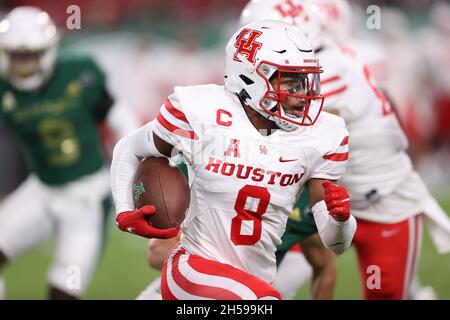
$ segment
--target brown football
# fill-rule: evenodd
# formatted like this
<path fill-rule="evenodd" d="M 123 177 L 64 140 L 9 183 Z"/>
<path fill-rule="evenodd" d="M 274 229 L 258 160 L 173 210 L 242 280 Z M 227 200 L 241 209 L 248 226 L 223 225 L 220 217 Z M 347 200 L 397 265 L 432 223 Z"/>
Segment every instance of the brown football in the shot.
<path fill-rule="evenodd" d="M 154 205 L 156 208 L 156 213 L 148 219 L 149 223 L 154 226 L 161 229 L 176 227 L 180 225 L 183 221 L 190 202 L 190 192 L 187 180 L 183 173 L 176 167 L 171 166 L 166 158 L 147 158 L 141 162 L 134 178 L 133 189 L 133 196 L 135 207 L 140 208 L 146 205 Z"/>

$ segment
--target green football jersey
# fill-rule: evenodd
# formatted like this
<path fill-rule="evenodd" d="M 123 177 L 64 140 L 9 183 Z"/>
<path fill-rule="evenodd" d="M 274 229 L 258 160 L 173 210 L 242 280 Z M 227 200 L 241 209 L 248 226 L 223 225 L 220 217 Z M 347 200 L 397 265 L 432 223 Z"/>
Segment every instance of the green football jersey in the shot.
<path fill-rule="evenodd" d="M 93 173 L 104 165 L 104 160 L 100 137 L 95 116 L 95 110 L 102 101 L 105 90 L 105 76 L 92 59 L 85 56 L 60 55 L 56 62 L 53 76 L 41 90 L 34 92 L 19 91 L 4 80 L 0 80 L 0 118 L 11 127 L 22 143 L 30 170 L 37 174 L 41 181 L 50 185 L 57 185 L 73 181 L 85 175 Z"/>

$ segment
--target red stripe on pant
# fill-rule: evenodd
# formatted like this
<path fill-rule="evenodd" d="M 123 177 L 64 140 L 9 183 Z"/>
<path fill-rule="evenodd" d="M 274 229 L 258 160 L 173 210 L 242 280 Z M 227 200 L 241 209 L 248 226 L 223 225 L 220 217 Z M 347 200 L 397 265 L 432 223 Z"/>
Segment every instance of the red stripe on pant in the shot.
<path fill-rule="evenodd" d="M 396 300 L 403 299 L 409 287 L 415 268 L 421 241 L 420 232 L 421 234 L 421 217 L 417 216 L 400 222 L 391 224 L 378 223 L 360 219 L 357 219 L 358 227 L 353 242 L 357 252 L 364 299 L 369 300 L 376 300 L 380 299 L 391 300 Z"/>
<path fill-rule="evenodd" d="M 409 276 L 407 280 L 408 282 L 406 287 L 404 291 L 404 299 L 406 299 L 408 295 L 408 291 L 414 277 L 420 254 L 421 245 L 422 239 L 422 216 L 417 214 L 414 218 L 414 245 L 411 262 L 408 267 L 409 267 Z"/>
<path fill-rule="evenodd" d="M 182 275 L 179 269 L 179 258 L 187 252 L 182 248 L 177 247 L 173 250 L 180 250 L 174 254 L 171 253 L 165 263 L 163 269 L 161 287 L 162 298 L 165 300 L 171 300 L 184 299 L 193 297 L 176 297 L 170 290 L 167 279 L 168 273 L 168 261 L 171 260 L 172 266 L 171 274 L 174 281 L 177 286 L 187 293 L 197 296 L 205 298 L 225 300 L 241 300 L 242 298 L 237 294 L 229 290 L 225 287 L 224 288 L 194 283 Z M 192 269 L 204 275 L 217 276 L 234 280 L 242 284 L 252 290 L 257 298 L 267 297 L 267 296 L 281 299 L 281 295 L 266 282 L 256 277 L 229 265 L 210 260 L 198 256 L 190 255 L 187 261 Z M 224 284 L 224 286 L 231 284 Z"/>
<path fill-rule="evenodd" d="M 178 244 L 174 246 L 167 256 L 163 266 L 161 278 L 161 295 L 163 300 L 178 300 L 172 293 L 169 288 L 169 286 L 167 280 L 167 262 L 168 260 L 171 256 L 174 250 L 176 250 L 179 245 L 179 242 Z"/>
<path fill-rule="evenodd" d="M 254 293 L 258 299 L 266 297 L 273 297 L 281 300 L 282 298 L 278 291 L 277 291 L 267 282 L 248 273 L 238 269 L 230 265 L 219 263 L 215 261 L 209 260 L 196 256 L 190 255 L 188 262 L 192 268 L 201 273 L 232 279 L 244 285 L 254 292 Z"/>

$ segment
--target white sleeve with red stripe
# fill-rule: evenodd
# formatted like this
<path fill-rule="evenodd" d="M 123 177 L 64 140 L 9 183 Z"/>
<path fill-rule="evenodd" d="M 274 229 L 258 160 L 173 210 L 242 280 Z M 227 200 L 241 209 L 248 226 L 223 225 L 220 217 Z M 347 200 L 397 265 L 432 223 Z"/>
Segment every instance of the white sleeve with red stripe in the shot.
<path fill-rule="evenodd" d="M 325 98 L 328 103 L 336 99 L 348 89 L 348 85 L 341 75 L 335 74 L 332 75 L 328 75 L 325 77 L 323 77 L 320 83 L 321 85 L 321 93 Z"/>
<path fill-rule="evenodd" d="M 349 140 L 348 130 L 343 126 L 334 132 L 330 131 L 330 133 L 335 135 L 334 139 L 334 143 L 332 147 L 326 152 L 322 154 L 321 158 L 318 162 L 311 175 L 311 178 L 334 180 L 338 180 L 345 171 L 346 166 L 349 155 L 349 148 L 348 144 Z"/>
<path fill-rule="evenodd" d="M 353 113 L 351 109 L 351 104 L 353 101 L 349 99 L 349 94 L 352 90 L 351 84 L 345 75 L 340 75 L 334 72 L 332 73 L 325 74 L 321 81 L 321 93 L 324 97 L 324 111 L 331 111 L 334 113 L 335 109 L 346 121 L 353 120 Z"/>
<path fill-rule="evenodd" d="M 365 107 L 373 96 L 370 88 L 367 83 L 362 72 L 363 68 L 359 60 L 350 57 L 342 53 L 339 49 L 334 48 L 322 53 L 322 59 L 320 59 L 325 72 L 321 75 L 321 93 L 324 97 L 324 111 L 338 110 L 340 116 L 344 118 L 346 122 L 352 121 L 366 112 Z"/>
<path fill-rule="evenodd" d="M 331 47 L 326 50 L 320 52 L 318 56 L 325 71 L 321 75 L 321 79 L 320 83 L 321 87 L 321 94 L 325 97 L 324 108 L 325 112 L 330 109 L 339 109 L 343 107 L 342 99 L 345 99 L 347 93 L 350 88 L 351 84 L 350 74 L 347 71 L 348 65 L 348 61 L 347 57 L 344 57 L 341 51 L 334 47 Z"/>
<path fill-rule="evenodd" d="M 159 137 L 165 141 L 171 144 L 189 158 L 192 153 L 193 147 L 193 143 L 198 140 L 198 136 L 194 131 L 190 123 L 176 94 L 172 94 L 165 102 L 155 120 L 151 122 L 153 132 Z"/>

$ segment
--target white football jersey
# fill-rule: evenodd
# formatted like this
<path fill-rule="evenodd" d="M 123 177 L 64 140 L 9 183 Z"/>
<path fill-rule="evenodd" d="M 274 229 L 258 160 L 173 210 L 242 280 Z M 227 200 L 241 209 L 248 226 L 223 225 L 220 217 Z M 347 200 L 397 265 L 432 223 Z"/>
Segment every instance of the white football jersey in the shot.
<path fill-rule="evenodd" d="M 272 282 L 276 275 L 275 252 L 285 228 L 288 216 L 302 187 L 311 178 L 338 180 L 344 171 L 348 154 L 348 133 L 342 118 L 323 112 L 314 126 L 300 128 L 291 132 L 279 130 L 268 136 L 257 131 L 248 118 L 237 96 L 216 85 L 202 85 L 204 86 L 177 87 L 162 108 L 157 118 L 151 123 L 154 133 L 183 152 L 186 161 L 190 163 L 194 175 L 191 188 L 191 202 L 187 216 L 182 226 L 181 244 L 192 254 L 231 265 L 254 275 L 268 282 Z"/>
<path fill-rule="evenodd" d="M 364 39 L 360 38 L 355 38 L 347 40 L 346 45 L 355 52 L 358 59 L 363 65 L 367 65 L 372 75 L 380 86 L 384 83 L 389 76 L 386 53 L 382 45 L 377 38 Z"/>
<path fill-rule="evenodd" d="M 347 187 L 351 196 L 352 212 L 355 216 L 373 221 L 391 221 L 402 220 L 409 215 L 416 214 L 416 210 L 411 211 L 408 205 L 402 208 L 402 215 L 393 215 L 389 216 L 390 212 L 371 212 L 372 204 L 384 196 L 392 193 L 412 172 L 412 165 L 409 157 L 406 152 L 408 141 L 387 99 L 377 86 L 367 66 L 360 63 L 355 53 L 352 49 L 335 46 L 326 48 L 316 54 L 324 71 L 321 77 L 321 85 L 322 93 L 325 97 L 324 110 L 330 111 L 335 110 L 345 119 L 350 135 L 349 147 L 351 151 L 346 171 L 339 182 Z"/>

